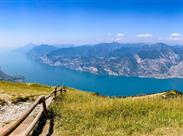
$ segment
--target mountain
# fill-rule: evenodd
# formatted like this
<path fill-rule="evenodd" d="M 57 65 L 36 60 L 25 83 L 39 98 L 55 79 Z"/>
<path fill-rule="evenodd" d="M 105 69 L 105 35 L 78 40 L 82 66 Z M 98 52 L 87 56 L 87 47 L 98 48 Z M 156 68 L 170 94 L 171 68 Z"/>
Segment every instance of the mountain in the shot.
<path fill-rule="evenodd" d="M 0 69 L 0 81 L 7 81 L 20 82 L 24 82 L 25 78 L 22 76 L 12 76 L 8 75 L 5 73 Z"/>
<path fill-rule="evenodd" d="M 18 48 L 13 51 L 19 52 L 24 54 L 28 54 L 27 53 L 32 51 L 30 50 L 38 50 L 35 52 L 42 50 L 42 47 L 41 47 L 42 45 L 44 49 L 43 50 L 48 50 L 54 48 L 61 48 L 74 47 L 74 45 L 72 44 L 55 44 L 51 45 L 45 44 L 38 45 L 33 43 L 28 43 L 30 44 L 27 44 L 24 46 Z"/>
<path fill-rule="evenodd" d="M 48 53 L 58 49 L 59 48 L 50 45 L 44 44 L 42 44 L 38 46 L 34 46 L 27 54 L 29 56 L 30 56 L 35 59 L 38 59 L 44 55 Z"/>
<path fill-rule="evenodd" d="M 61 48 L 74 47 L 76 45 L 72 44 L 53 44 L 52 46 L 56 47 Z"/>
<path fill-rule="evenodd" d="M 91 46 L 86 46 L 86 45 L 74 47 L 62 48 L 55 47 L 46 45 L 42 45 L 34 47 L 28 54 L 29 56 L 38 61 L 52 66 L 59 66 L 64 67 L 75 70 L 93 73 L 103 75 L 126 76 L 149 77 L 162 78 L 183 77 L 183 46 L 172 46 L 162 43 L 149 44 L 143 43 L 135 43 L 123 44 L 114 42 L 112 43 L 102 43 Z"/>
<path fill-rule="evenodd" d="M 24 46 L 18 48 L 13 51 L 19 52 L 25 54 L 29 52 L 32 48 L 36 46 L 36 45 L 32 43 L 28 43 L 30 44 L 27 44 Z"/>

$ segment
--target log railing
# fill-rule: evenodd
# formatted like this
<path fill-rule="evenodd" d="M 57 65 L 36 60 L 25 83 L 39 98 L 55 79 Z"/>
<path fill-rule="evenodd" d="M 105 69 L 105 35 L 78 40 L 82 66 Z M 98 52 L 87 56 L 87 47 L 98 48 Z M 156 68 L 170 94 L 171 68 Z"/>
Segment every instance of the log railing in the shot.
<path fill-rule="evenodd" d="M 32 131 L 35 127 L 39 120 L 42 114 L 44 113 L 46 116 L 46 118 L 48 113 L 47 109 L 50 104 L 54 98 L 58 95 L 64 93 L 62 92 L 66 92 L 66 89 L 62 88 L 64 87 L 59 88 L 61 87 L 57 87 L 47 96 L 41 96 L 37 98 L 37 99 L 26 112 L 22 114 L 18 120 L 17 120 L 7 128 L 4 130 L 0 132 L 0 136 L 7 136 L 11 134 L 20 124 L 21 126 L 21 124 L 31 113 L 38 105 L 42 104 L 42 106 L 40 110 L 34 119 L 29 126 L 23 133 L 23 134 L 20 135 L 23 136 L 28 136 Z"/>

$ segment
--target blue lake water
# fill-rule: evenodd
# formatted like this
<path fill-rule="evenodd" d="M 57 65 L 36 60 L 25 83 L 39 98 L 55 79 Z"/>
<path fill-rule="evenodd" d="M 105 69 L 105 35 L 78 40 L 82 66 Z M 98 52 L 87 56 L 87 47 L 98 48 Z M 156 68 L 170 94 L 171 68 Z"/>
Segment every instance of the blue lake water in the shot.
<path fill-rule="evenodd" d="M 79 72 L 63 68 L 55 67 L 51 67 L 46 65 L 40 64 L 28 58 L 24 55 L 19 53 L 13 52 L 4 52 L 0 54 L 0 66 L 2 70 L 11 75 L 24 75 L 27 82 L 36 82 L 45 84 L 50 85 L 64 85 L 83 90 L 93 92 L 97 92 L 103 95 L 112 96 L 123 96 L 136 95 L 154 93 L 170 89 L 183 90 L 183 79 L 158 79 L 148 78 L 126 77 L 103 76 L 100 76 L 87 73 Z"/>

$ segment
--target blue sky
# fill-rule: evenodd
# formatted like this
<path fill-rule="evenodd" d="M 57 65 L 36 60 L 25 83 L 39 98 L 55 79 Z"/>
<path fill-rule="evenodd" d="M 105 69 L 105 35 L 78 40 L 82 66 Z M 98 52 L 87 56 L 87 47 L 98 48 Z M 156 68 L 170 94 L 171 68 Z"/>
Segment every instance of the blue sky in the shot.
<path fill-rule="evenodd" d="M 91 44 L 101 42 L 110 42 L 114 41 L 123 42 L 162 42 L 183 44 L 183 1 L 179 0 L 113 0 L 0 0 L 0 46 L 3 47 L 7 46 L 12 47 L 21 46 L 28 43 L 47 43 L 51 44 L 58 43 Z"/>

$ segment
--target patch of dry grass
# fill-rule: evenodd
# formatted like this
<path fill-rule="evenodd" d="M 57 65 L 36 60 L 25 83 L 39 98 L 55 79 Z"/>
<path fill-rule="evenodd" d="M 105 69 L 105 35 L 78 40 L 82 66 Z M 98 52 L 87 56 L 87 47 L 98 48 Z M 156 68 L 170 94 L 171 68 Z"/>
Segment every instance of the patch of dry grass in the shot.
<path fill-rule="evenodd" d="M 8 100 L 12 101 L 13 103 L 24 102 L 22 101 L 32 100 L 36 100 L 34 99 L 38 97 L 36 96 L 45 95 L 46 95 L 51 92 L 52 88 L 48 86 L 39 84 L 31 83 L 24 83 L 8 82 L 0 82 L 0 99 L 7 101 Z"/>
<path fill-rule="evenodd" d="M 74 136 L 124 136 L 133 135 L 138 136 L 145 135 L 167 135 L 167 133 L 171 135 L 176 135 L 183 132 L 182 128 L 183 126 L 183 99 L 182 95 L 172 95 L 176 91 L 170 91 L 167 93 L 161 93 L 161 95 L 156 95 L 149 97 L 135 98 L 131 97 L 127 98 L 112 98 L 96 96 L 97 95 L 72 89 L 68 89 L 70 90 L 64 95 L 57 98 L 55 102 L 51 106 L 51 110 L 53 110 L 56 116 L 55 129 L 55 135 Z"/>

